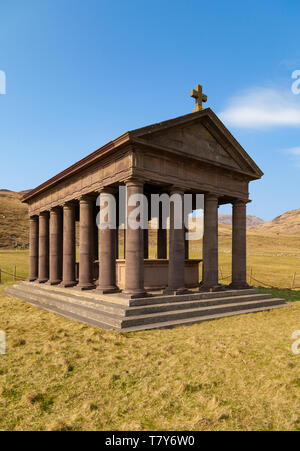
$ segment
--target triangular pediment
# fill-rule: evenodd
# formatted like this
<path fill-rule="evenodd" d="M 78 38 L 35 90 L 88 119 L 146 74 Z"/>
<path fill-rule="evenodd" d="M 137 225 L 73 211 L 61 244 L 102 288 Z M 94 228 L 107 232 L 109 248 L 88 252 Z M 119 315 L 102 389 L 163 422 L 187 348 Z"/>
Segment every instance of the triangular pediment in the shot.
<path fill-rule="evenodd" d="M 161 123 L 132 132 L 139 141 L 147 143 L 152 146 L 166 150 L 179 152 L 188 156 L 196 158 L 212 164 L 247 173 L 255 178 L 261 177 L 262 173 L 255 163 L 234 138 L 222 123 L 212 111 L 208 109 L 201 112 Z"/>
<path fill-rule="evenodd" d="M 212 135 L 202 124 L 198 123 L 199 124 L 186 125 L 155 133 L 150 135 L 146 135 L 144 138 L 153 144 L 158 145 L 171 150 L 177 150 L 189 155 L 202 159 L 232 167 L 236 169 L 240 167 L 236 161 L 232 157 L 216 140 Z"/>

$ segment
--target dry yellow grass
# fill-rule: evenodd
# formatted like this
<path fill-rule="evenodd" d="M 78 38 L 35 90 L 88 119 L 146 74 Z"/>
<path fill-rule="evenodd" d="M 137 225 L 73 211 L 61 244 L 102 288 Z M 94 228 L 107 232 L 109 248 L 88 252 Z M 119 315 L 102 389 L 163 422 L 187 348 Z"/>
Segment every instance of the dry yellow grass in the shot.
<path fill-rule="evenodd" d="M 21 301 L 5 295 L 0 291 L 0 328 L 7 333 L 7 356 L 0 355 L 0 430 L 153 430 L 160 430 L 299 430 L 300 357 L 291 353 L 291 332 L 300 329 L 300 302 L 281 310 L 220 320 L 214 322 L 162 331 L 146 331 L 133 334 L 115 334 L 70 321 L 32 307 Z M 27 275 L 28 251 L 0 251 L 0 266 L 10 269 L 17 264 L 19 274 Z M 221 253 L 230 249 L 230 228 L 220 228 L 221 264 L 229 264 L 230 254 Z M 263 238 L 255 252 L 272 253 L 275 245 L 271 236 Z M 288 252 L 295 247 L 296 238 L 290 237 L 277 244 L 282 252 Z M 300 301 L 300 291 L 282 291 L 273 293 L 292 301 Z M 270 267 L 276 273 L 281 258 L 269 257 Z M 250 251 L 257 241 L 254 235 L 249 234 Z M 291 272 L 293 259 L 287 259 Z"/>
<path fill-rule="evenodd" d="M 275 218 L 271 221 L 256 227 L 253 227 L 252 230 L 262 234 L 266 233 L 285 234 L 296 235 L 296 234 L 300 235 L 300 209 L 295 209 L 297 210 L 292 210 L 285 213 Z"/>
<path fill-rule="evenodd" d="M 297 235 L 279 235 L 267 233 L 262 234 L 248 229 L 247 236 L 247 256 L 248 282 L 255 286 L 274 286 L 280 288 L 291 288 L 292 281 L 295 287 L 300 289 L 300 237 Z M 219 260 L 220 278 L 222 283 L 226 284 L 230 283 L 231 267 L 231 227 L 226 225 L 219 225 Z M 28 271 L 28 251 L 0 250 L 0 268 L 12 273 L 14 266 L 17 266 L 17 274 L 21 277 L 27 277 Z M 195 241 L 190 243 L 190 254 L 191 258 L 202 258 L 202 241 Z M 150 249 L 149 254 L 150 258 L 156 258 L 156 248 L 154 244 L 154 239 L 155 232 L 150 232 Z M 123 258 L 123 253 L 122 249 L 123 243 L 121 235 L 120 238 L 120 257 Z M 3 273 L 3 280 L 8 281 L 12 279 Z"/>
<path fill-rule="evenodd" d="M 0 248 L 11 248 L 17 246 L 23 247 L 28 245 L 28 233 L 29 228 L 28 223 L 28 209 L 27 205 L 21 202 L 21 194 L 9 191 L 0 191 Z"/>
<path fill-rule="evenodd" d="M 30 306 L 23 302 L 0 293 L 0 328 L 7 333 L 7 356 L 0 355 L 0 430 L 242 430 L 300 430 L 299 400 L 300 390 L 300 357 L 291 352 L 291 333 L 300 328 L 300 303 L 296 302 L 291 306 L 281 310 L 243 316 L 168 330 L 146 331 L 129 334 L 107 332 L 62 318 Z"/>

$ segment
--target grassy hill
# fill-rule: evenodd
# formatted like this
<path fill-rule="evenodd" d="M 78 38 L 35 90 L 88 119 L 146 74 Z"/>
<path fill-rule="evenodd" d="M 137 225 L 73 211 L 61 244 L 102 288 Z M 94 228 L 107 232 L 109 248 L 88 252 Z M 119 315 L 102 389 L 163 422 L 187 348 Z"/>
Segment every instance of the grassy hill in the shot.
<path fill-rule="evenodd" d="M 285 213 L 277 217 L 269 222 L 263 224 L 252 228 L 253 231 L 264 234 L 265 233 L 282 234 L 291 235 L 295 235 L 300 234 L 300 209 L 295 209 L 297 210 L 292 210 Z"/>
<path fill-rule="evenodd" d="M 0 190 L 0 248 L 26 248 L 28 245 L 28 209 L 27 205 L 22 203 L 21 200 L 23 193 L 18 193 L 6 190 Z"/>
<path fill-rule="evenodd" d="M 252 215 L 247 215 L 247 227 L 253 227 L 258 226 L 265 223 L 265 221 L 260 218 L 257 217 Z M 219 224 L 231 225 L 232 223 L 232 215 L 230 214 L 219 214 Z"/>

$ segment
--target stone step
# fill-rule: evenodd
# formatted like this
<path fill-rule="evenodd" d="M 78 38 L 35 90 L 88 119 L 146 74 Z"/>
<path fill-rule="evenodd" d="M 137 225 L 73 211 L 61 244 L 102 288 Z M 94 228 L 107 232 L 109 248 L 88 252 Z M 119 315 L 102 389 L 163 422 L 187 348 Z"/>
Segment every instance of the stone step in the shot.
<path fill-rule="evenodd" d="M 232 311 L 215 314 L 205 315 L 197 317 L 176 319 L 177 320 L 154 322 L 152 323 L 122 328 L 122 332 L 130 332 L 151 329 L 159 329 L 170 328 L 178 326 L 191 325 L 197 323 L 225 318 L 245 314 L 255 313 L 268 311 L 286 306 L 283 300 L 278 300 L 282 303 L 278 305 L 271 305 L 255 308 L 246 308 L 236 311 Z M 30 304 L 56 314 L 58 314 L 69 319 L 84 323 L 107 330 L 117 330 L 108 324 L 67 311 L 45 303 L 41 304 L 29 298 L 25 299 L 25 293 L 22 298 L 30 303 Z M 5 291 L 12 291 L 11 295 L 14 295 L 12 288 Z"/>
<path fill-rule="evenodd" d="M 101 299 L 93 299 L 89 297 L 84 296 L 74 295 L 70 292 L 61 292 L 57 290 L 44 289 L 43 286 L 38 286 L 31 284 L 25 285 L 21 284 L 17 284 L 12 287 L 20 293 L 24 292 L 32 296 L 39 296 L 41 299 L 44 298 L 48 300 L 69 302 L 71 304 L 77 304 L 82 306 L 96 309 L 110 313 L 118 315 L 123 316 L 125 311 L 127 307 L 123 305 L 109 302 L 105 300 Z"/>
<path fill-rule="evenodd" d="M 203 316 L 240 310 L 261 307 L 276 305 L 282 303 L 282 300 L 272 299 L 267 299 L 236 302 L 238 298 L 228 304 L 222 304 L 214 306 L 207 306 L 177 310 L 173 308 L 173 310 L 165 312 L 141 314 L 134 316 L 130 316 L 126 317 L 74 303 L 54 299 L 47 296 L 40 297 L 39 295 L 27 293 L 27 297 L 41 304 L 45 304 L 54 306 L 59 309 L 88 318 L 90 320 L 96 320 L 118 329 L 160 322 L 170 321 L 179 319 L 183 319 L 195 316 Z"/>
<path fill-rule="evenodd" d="M 143 325 L 124 328 L 121 331 L 125 333 L 130 332 L 134 332 L 152 329 L 167 329 L 182 326 L 186 326 L 207 321 L 211 321 L 225 318 L 229 317 L 238 316 L 246 314 L 250 314 L 262 312 L 269 312 L 269 311 L 285 307 L 288 305 L 286 304 L 280 304 L 280 305 L 265 307 L 247 309 L 231 312 L 217 314 L 176 320 L 161 322 L 154 323 Z"/>
<path fill-rule="evenodd" d="M 31 305 L 32 305 L 41 309 L 64 317 L 72 320 L 87 324 L 106 330 L 113 330 L 115 329 L 111 326 L 102 322 L 96 321 L 98 320 L 89 319 L 84 316 L 78 315 L 65 310 L 60 309 L 52 305 L 46 304 L 40 304 L 40 303 L 30 299 L 25 299 L 25 297 L 22 298 Z"/>
<path fill-rule="evenodd" d="M 61 311 L 67 312 L 71 314 L 80 316 L 90 320 L 94 320 L 101 323 L 106 325 L 107 327 L 120 329 L 122 322 L 122 317 L 117 315 L 113 315 L 107 312 L 102 311 L 78 304 L 61 300 L 56 300 L 52 298 L 45 295 L 41 297 L 39 294 L 26 292 L 22 292 L 13 288 L 10 288 L 5 291 L 10 295 L 15 296 L 26 301 L 30 303 L 35 303 L 35 305 L 45 306 L 55 308 Z"/>
<path fill-rule="evenodd" d="M 23 282 L 17 285 L 24 287 L 24 289 L 37 290 L 41 291 L 43 293 L 56 293 L 70 297 L 79 298 L 93 301 L 94 302 L 100 302 L 104 300 L 107 302 L 109 302 L 120 305 L 124 307 L 128 307 L 128 299 L 125 297 L 118 294 L 114 295 L 103 295 L 98 293 L 96 289 L 88 290 L 84 291 L 77 288 L 78 287 L 63 288 L 59 286 L 52 286 L 47 284 L 43 284 L 26 282 Z"/>
<path fill-rule="evenodd" d="M 271 307 L 277 305 L 281 305 L 285 302 L 281 299 L 269 299 L 265 300 L 245 302 L 240 302 L 217 306 L 202 307 L 193 309 L 181 310 L 169 312 L 151 314 L 126 317 L 122 322 L 122 329 L 124 328 L 148 324 L 160 322 L 174 321 L 187 318 L 211 315 L 242 310 L 248 310 L 263 307 Z"/>
<path fill-rule="evenodd" d="M 229 304 L 233 302 L 232 299 L 236 302 L 243 302 L 267 299 L 271 299 L 273 296 L 266 294 L 253 294 L 245 296 L 226 297 L 222 297 L 204 300 L 196 300 L 180 302 L 173 302 L 135 307 L 127 308 L 118 304 L 114 304 L 109 302 L 95 300 L 81 296 L 75 296 L 65 293 L 61 293 L 57 290 L 46 290 L 41 287 L 28 284 L 26 286 L 17 284 L 19 285 L 14 285 L 14 289 L 23 292 L 27 292 L 31 296 L 38 296 L 42 299 L 43 297 L 47 303 L 51 303 L 55 305 L 59 300 L 69 302 L 74 305 L 77 305 L 99 310 L 99 311 L 119 316 L 134 316 L 141 315 L 164 312 L 169 312 L 175 310 L 182 310 L 208 306 Z M 172 296 L 172 301 L 175 299 Z"/>
<path fill-rule="evenodd" d="M 182 295 L 175 296 L 165 295 L 155 295 L 143 298 L 134 299 L 130 300 L 130 307 L 138 306 L 142 306 L 166 303 L 173 302 L 180 302 L 197 300 L 206 299 L 214 299 L 228 297 L 233 297 L 237 296 L 244 295 L 258 294 L 258 290 L 253 288 L 243 290 L 228 290 L 213 292 L 205 292 L 197 291 Z"/>
<path fill-rule="evenodd" d="M 204 295 L 217 294 L 226 296 L 203 297 L 204 293 L 200 293 L 200 299 L 177 301 L 182 296 L 167 296 L 169 303 L 164 302 L 160 304 L 143 305 L 130 307 L 101 300 L 97 300 L 87 296 L 65 292 L 34 284 L 17 284 L 6 289 L 6 293 L 24 300 L 31 304 L 69 318 L 95 325 L 102 328 L 128 331 L 135 330 L 150 329 L 160 327 L 170 327 L 181 324 L 187 324 L 211 319 L 256 311 L 262 311 L 284 306 L 286 301 L 279 299 L 273 299 L 269 294 L 259 294 L 254 290 L 241 290 L 228 297 L 229 292 L 209 293 Z"/>
<path fill-rule="evenodd" d="M 180 302 L 173 302 L 158 304 L 136 307 L 131 307 L 126 310 L 126 316 L 133 316 L 172 311 L 192 309 L 203 307 L 218 306 L 240 302 L 246 302 L 262 300 L 272 299 L 272 295 L 268 294 L 251 294 L 253 295 L 239 296 L 223 297 L 212 299 L 196 300 Z"/>
<path fill-rule="evenodd" d="M 41 294 L 46 292 L 51 294 L 56 293 L 61 296 L 65 296 L 76 299 L 84 300 L 96 303 L 106 302 L 107 303 L 116 304 L 121 307 L 128 307 L 153 305 L 157 304 L 181 302 L 206 299 L 217 299 L 219 298 L 243 296 L 247 295 L 258 294 L 258 290 L 252 288 L 244 290 L 226 290 L 218 292 L 193 292 L 188 294 L 176 296 L 164 295 L 155 294 L 155 295 L 144 298 L 129 300 L 120 294 L 100 295 L 94 290 L 84 292 L 76 289 L 77 288 L 69 288 L 65 289 L 43 284 L 25 282 L 17 285 L 24 287 L 25 290 L 35 291 L 38 290 Z"/>

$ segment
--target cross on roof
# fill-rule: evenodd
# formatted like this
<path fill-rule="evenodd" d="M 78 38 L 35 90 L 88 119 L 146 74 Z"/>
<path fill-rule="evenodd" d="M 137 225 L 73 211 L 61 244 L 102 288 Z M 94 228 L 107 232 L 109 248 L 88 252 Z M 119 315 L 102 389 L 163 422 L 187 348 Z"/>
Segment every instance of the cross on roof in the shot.
<path fill-rule="evenodd" d="M 203 109 L 202 102 L 207 102 L 207 96 L 203 94 L 203 88 L 201 85 L 197 85 L 196 88 L 191 91 L 191 98 L 192 96 L 195 100 L 196 105 L 193 111 L 194 112 L 200 111 Z"/>

